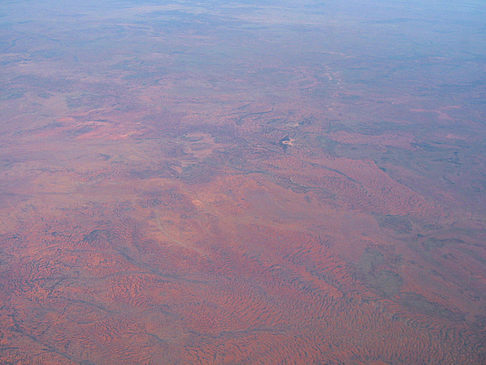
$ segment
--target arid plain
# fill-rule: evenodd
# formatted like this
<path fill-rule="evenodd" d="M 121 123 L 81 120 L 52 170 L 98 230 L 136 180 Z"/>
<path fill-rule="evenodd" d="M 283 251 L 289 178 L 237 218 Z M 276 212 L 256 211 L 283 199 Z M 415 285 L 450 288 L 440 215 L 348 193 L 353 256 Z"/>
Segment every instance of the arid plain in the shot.
<path fill-rule="evenodd" d="M 486 68 L 485 5 L 479 2 L 393 1 L 306 1 L 298 2 L 149 1 L 61 2 L 1 2 L 0 14 L 0 364 L 486 364 Z"/>

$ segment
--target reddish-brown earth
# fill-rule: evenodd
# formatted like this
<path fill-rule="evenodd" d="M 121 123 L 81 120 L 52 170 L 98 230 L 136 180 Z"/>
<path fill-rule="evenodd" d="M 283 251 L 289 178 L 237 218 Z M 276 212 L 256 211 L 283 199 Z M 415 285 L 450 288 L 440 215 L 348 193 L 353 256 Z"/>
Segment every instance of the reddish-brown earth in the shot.
<path fill-rule="evenodd" d="M 445 12 L 424 20 L 414 0 L 407 10 L 423 30 L 419 38 L 415 23 L 385 20 L 404 11 L 400 4 L 361 16 L 361 5 L 353 0 L 345 10 L 338 4 L 278 7 L 242 4 L 192 5 L 180 1 L 169 5 L 78 5 L 62 8 L 24 2 L 0 5 L 5 32 L 1 34 L 0 169 L 0 364 L 481 364 L 486 362 L 486 168 L 484 84 L 475 81 L 484 75 L 485 59 L 476 56 L 484 42 L 475 32 L 486 7 L 462 8 L 469 25 L 446 23 L 456 14 Z M 430 44 L 438 31 L 455 27 L 457 34 Z M 415 55 L 406 56 L 413 42 Z M 467 61 L 464 70 L 453 67 Z"/>

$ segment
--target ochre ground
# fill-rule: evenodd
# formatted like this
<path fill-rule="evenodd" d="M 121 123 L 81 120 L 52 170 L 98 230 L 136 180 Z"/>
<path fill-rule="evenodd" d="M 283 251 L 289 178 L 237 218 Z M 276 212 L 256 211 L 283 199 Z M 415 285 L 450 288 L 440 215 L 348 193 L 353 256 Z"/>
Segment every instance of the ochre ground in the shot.
<path fill-rule="evenodd" d="M 410 43 L 395 32 L 396 23 L 365 23 L 338 7 L 331 7 L 343 24 L 326 19 L 326 13 L 305 14 L 308 30 L 298 19 L 271 7 L 197 11 L 179 4 L 171 7 L 72 8 L 84 16 L 78 25 L 64 9 L 52 9 L 56 23 L 44 22 L 41 7 L 28 10 L 10 4 L 12 26 L 1 37 L 6 45 L 1 54 L 3 84 L 0 106 L 0 364 L 480 364 L 486 362 L 486 175 L 484 109 L 477 101 L 482 89 L 475 84 L 440 89 L 445 69 L 458 83 L 467 77 L 438 56 L 446 45 L 415 45 L 417 54 L 401 60 Z M 460 62 L 470 49 L 457 48 L 452 62 Z M 415 26 L 398 24 L 412 40 Z M 484 67 L 484 59 L 476 58 L 468 67 Z M 432 29 L 423 28 L 425 39 L 432 38 Z M 435 64 L 436 74 L 422 69 Z"/>

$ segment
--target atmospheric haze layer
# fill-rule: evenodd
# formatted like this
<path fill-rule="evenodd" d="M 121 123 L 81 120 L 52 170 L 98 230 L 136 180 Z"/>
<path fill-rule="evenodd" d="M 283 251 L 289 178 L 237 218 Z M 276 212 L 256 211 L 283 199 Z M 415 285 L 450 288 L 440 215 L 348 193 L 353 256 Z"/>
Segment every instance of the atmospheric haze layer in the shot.
<path fill-rule="evenodd" d="M 477 0 L 307 0 L 161 1 L 151 0 L 55 1 L 2 0 L 0 4 L 0 364 L 486 364 L 486 2 Z"/>

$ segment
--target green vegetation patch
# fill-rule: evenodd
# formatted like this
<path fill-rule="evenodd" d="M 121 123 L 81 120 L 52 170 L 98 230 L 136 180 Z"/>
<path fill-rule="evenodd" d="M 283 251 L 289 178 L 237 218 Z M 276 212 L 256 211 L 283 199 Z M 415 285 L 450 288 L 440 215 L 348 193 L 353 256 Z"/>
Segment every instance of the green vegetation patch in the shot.
<path fill-rule="evenodd" d="M 395 231 L 395 232 L 404 234 L 412 232 L 412 225 L 410 221 L 407 217 L 396 215 L 386 215 L 378 218 L 378 222 L 380 227 L 390 229 Z"/>
<path fill-rule="evenodd" d="M 440 317 L 455 321 L 460 321 L 464 320 L 464 314 L 458 312 L 454 312 L 450 310 L 444 306 L 438 303 L 432 302 L 428 300 L 423 296 L 419 294 L 415 293 L 408 292 L 400 294 L 400 303 L 408 309 L 409 311 L 426 315 Z"/>
<path fill-rule="evenodd" d="M 321 148 L 331 155 L 335 155 L 336 153 L 336 149 L 340 144 L 340 143 L 324 135 L 321 135 L 317 137 L 317 138 L 319 145 Z"/>
<path fill-rule="evenodd" d="M 375 290 L 380 296 L 388 298 L 398 295 L 403 284 L 403 280 L 399 274 L 393 271 L 386 269 L 380 269 L 379 267 L 385 263 L 385 257 L 381 252 L 374 248 L 367 248 L 357 265 L 358 276 L 366 286 Z"/>

